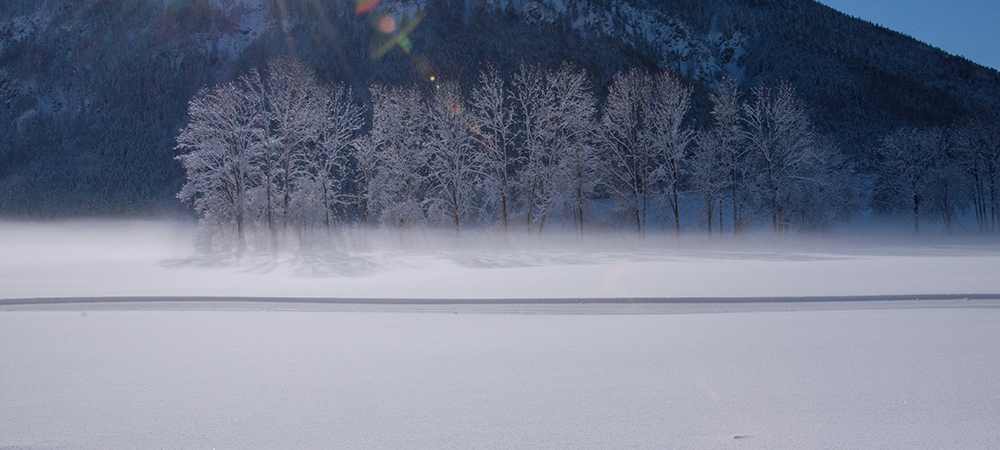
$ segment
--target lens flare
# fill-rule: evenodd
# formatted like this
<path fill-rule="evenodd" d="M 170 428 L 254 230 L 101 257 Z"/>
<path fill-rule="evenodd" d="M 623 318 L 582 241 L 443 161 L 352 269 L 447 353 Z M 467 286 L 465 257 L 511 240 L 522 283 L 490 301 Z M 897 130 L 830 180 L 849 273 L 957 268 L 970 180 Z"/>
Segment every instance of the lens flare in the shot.
<path fill-rule="evenodd" d="M 356 15 L 363 15 L 368 13 L 372 10 L 379 4 L 380 0 L 356 0 L 356 10 L 355 8 Z"/>
<path fill-rule="evenodd" d="M 384 34 L 389 34 L 393 33 L 396 29 L 397 25 L 395 19 L 388 15 L 382 17 L 378 22 L 377 26 L 378 30 Z"/>
<path fill-rule="evenodd" d="M 426 16 L 426 12 L 420 11 L 415 17 L 398 31 L 398 33 L 387 42 L 371 53 L 370 59 L 377 59 L 397 46 L 399 46 L 405 53 L 409 53 L 412 48 L 412 44 L 408 37 L 409 33 L 413 31 L 416 27 Z"/>

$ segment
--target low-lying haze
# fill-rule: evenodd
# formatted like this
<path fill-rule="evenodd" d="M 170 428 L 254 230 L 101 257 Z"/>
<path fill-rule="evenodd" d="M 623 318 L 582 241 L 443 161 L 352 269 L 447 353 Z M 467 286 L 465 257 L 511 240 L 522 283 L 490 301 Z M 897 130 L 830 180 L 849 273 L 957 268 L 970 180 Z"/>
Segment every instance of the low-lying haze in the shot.
<path fill-rule="evenodd" d="M 581 239 L 570 233 L 528 238 L 520 234 L 467 233 L 457 240 L 453 234 L 428 231 L 342 231 L 328 238 L 327 244 L 294 251 L 231 253 L 200 253 L 195 246 L 197 228 L 187 223 L 157 222 L 96 222 L 30 223 L 0 223 L 0 299 L 75 297 L 251 297 L 373 299 L 533 299 L 776 297 L 979 294 L 999 294 L 1000 241 L 984 236 L 950 237 L 829 236 L 821 237 L 750 235 L 740 239 L 688 235 L 678 240 L 669 234 L 638 237 L 625 234 L 587 235 Z"/>

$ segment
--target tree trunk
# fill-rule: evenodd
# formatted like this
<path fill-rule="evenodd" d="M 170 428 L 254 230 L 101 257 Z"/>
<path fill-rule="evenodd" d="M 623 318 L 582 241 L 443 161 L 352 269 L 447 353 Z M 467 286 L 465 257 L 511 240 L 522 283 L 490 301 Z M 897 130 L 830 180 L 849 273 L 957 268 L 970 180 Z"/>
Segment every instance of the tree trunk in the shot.
<path fill-rule="evenodd" d="M 990 183 L 989 191 L 990 201 L 991 231 L 996 231 L 998 226 L 998 222 L 1000 222 L 1000 210 L 997 197 L 997 179 L 998 173 L 996 165 L 991 162 L 989 167 Z"/>
<path fill-rule="evenodd" d="M 732 168 L 731 175 L 731 187 L 732 209 L 733 213 L 732 217 L 733 223 L 733 235 L 737 237 L 740 233 L 742 228 L 741 218 L 739 213 L 738 194 L 737 183 L 738 185 L 736 170 Z"/>
<path fill-rule="evenodd" d="M 674 218 L 675 232 L 676 235 L 679 239 L 681 232 L 681 228 L 679 216 L 679 197 L 675 188 L 672 193 L 672 204 L 671 206 Z"/>
<path fill-rule="evenodd" d="M 507 202 L 506 189 L 505 187 L 501 194 L 501 216 L 502 226 L 504 234 L 506 234 L 508 230 L 508 219 Z"/>
<path fill-rule="evenodd" d="M 244 216 L 242 211 L 237 213 L 236 220 L 238 239 L 237 245 L 238 253 L 241 254 L 247 249 L 244 226 Z"/>
<path fill-rule="evenodd" d="M 708 237 L 711 239 L 713 230 L 713 218 L 714 206 L 712 196 L 709 192 L 706 199 L 707 226 Z"/>
<path fill-rule="evenodd" d="M 634 214 L 635 221 L 637 228 L 637 233 L 641 236 L 643 235 L 642 224 L 641 226 L 639 205 L 636 205 L 636 206 Z"/>
<path fill-rule="evenodd" d="M 458 183 L 456 181 L 455 189 L 452 190 L 452 200 L 454 216 L 454 224 L 455 228 L 456 238 L 460 237 L 460 213 L 458 197 L 457 191 L 458 187 Z"/>
<path fill-rule="evenodd" d="M 718 218 L 718 226 L 719 234 L 720 238 L 723 238 L 724 234 L 723 222 L 724 202 L 720 199 L 719 205 Z"/>

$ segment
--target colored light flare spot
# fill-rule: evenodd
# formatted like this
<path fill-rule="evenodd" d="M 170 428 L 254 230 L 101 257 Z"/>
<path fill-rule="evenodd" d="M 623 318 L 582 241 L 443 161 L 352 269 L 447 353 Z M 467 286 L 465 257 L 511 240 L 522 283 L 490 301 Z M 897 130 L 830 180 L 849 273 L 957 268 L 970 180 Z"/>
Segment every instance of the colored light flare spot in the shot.
<path fill-rule="evenodd" d="M 436 77 L 434 76 L 430 76 L 429 80 L 432 82 L 434 82 L 436 79 Z"/>
<path fill-rule="evenodd" d="M 412 48 L 412 44 L 408 37 L 409 33 L 413 31 L 416 27 L 426 16 L 426 12 L 421 11 L 408 23 L 399 30 L 395 36 L 374 51 L 369 57 L 374 60 L 381 57 L 389 51 L 398 46 L 407 54 L 411 52 Z"/>
<path fill-rule="evenodd" d="M 378 22 L 377 27 L 380 32 L 384 34 L 391 34 L 396 30 L 397 26 L 395 19 L 388 15 L 382 17 Z"/>
<path fill-rule="evenodd" d="M 461 112 L 461 105 L 458 104 L 460 103 L 455 102 L 451 102 L 449 105 L 449 111 L 453 114 L 457 114 Z"/>
<path fill-rule="evenodd" d="M 356 15 L 363 15 L 368 13 L 371 11 L 379 4 L 380 0 L 356 0 L 356 7 L 355 9 Z"/>

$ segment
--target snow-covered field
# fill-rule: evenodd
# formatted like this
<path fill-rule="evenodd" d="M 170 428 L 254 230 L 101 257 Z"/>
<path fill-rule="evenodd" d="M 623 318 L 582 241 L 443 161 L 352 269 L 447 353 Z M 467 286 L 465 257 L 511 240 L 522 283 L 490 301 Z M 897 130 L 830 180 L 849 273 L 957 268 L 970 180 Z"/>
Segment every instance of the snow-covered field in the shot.
<path fill-rule="evenodd" d="M 996 304 L 967 307 L 956 303 L 947 306 L 853 310 L 849 303 L 818 310 L 692 314 L 507 314 L 244 310 L 212 311 L 213 304 L 151 310 L 1 311 L 0 319 L 0 449 L 208 448 L 831 448 L 999 448 L 1000 439 L 1000 310 Z"/>
<path fill-rule="evenodd" d="M 485 236 L 446 246 L 441 238 L 342 240 L 339 247 L 310 255 L 248 255 L 240 259 L 199 255 L 193 252 L 191 229 L 169 223 L 0 224 L 0 449 L 221 448 L 1000 448 L 1000 299 L 1000 245 L 994 240 L 975 238 L 927 242 L 883 238 L 815 241 L 753 239 L 740 243 L 637 241 L 610 237 L 578 243 L 494 242 Z M 898 295 L 910 299 L 808 298 L 874 295 Z M 91 303 L 51 302 L 54 297 L 91 298 Z"/>

